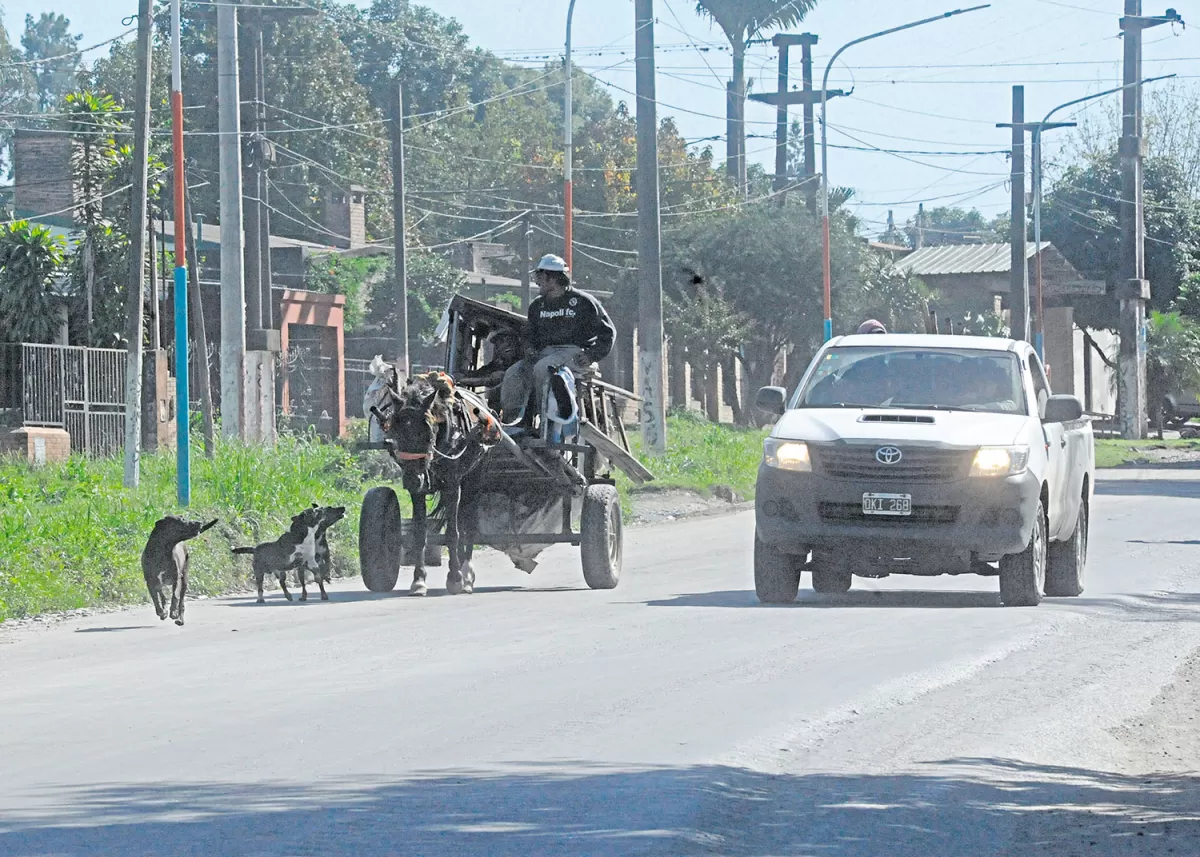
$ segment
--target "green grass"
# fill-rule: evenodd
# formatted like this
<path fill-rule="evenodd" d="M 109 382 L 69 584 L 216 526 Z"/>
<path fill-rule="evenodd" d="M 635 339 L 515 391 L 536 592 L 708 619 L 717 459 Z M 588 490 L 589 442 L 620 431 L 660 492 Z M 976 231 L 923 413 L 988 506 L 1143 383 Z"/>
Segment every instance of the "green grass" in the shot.
<path fill-rule="evenodd" d="M 1170 450 L 1184 452 L 1193 452 L 1200 456 L 1200 441 L 1175 439 L 1159 441 L 1151 439 L 1143 440 L 1131 440 L 1102 438 L 1095 441 L 1096 463 L 1097 468 L 1107 468 L 1152 461 L 1150 457 L 1144 454 L 1144 450 Z"/>
<path fill-rule="evenodd" d="M 191 543 L 190 592 L 212 595 L 243 587 L 250 581 L 248 557 L 232 557 L 230 547 L 276 538 L 290 523 L 290 517 L 311 503 L 348 506 L 346 518 L 331 531 L 335 573 L 356 575 L 358 566 L 355 530 L 361 499 L 371 481 L 355 455 L 340 446 L 285 434 L 274 448 L 254 448 L 222 442 L 214 459 L 193 458 L 191 507 L 181 512 L 176 500 L 174 453 L 144 457 L 140 488 L 128 493 L 122 486 L 122 461 L 72 457 L 69 461 L 36 468 L 13 458 L 0 459 L 0 620 L 52 611 L 148 600 L 140 568 L 140 553 L 155 519 L 178 512 L 194 519 L 220 518 L 220 525 Z"/>
<path fill-rule="evenodd" d="M 745 498 L 753 498 L 758 464 L 762 454 L 762 443 L 769 429 L 745 429 L 723 424 L 712 424 L 699 414 L 673 412 L 667 419 L 667 452 L 661 457 L 647 456 L 642 449 L 640 432 L 630 432 L 631 447 L 638 458 L 657 478 L 643 490 L 680 488 L 709 494 L 716 486 L 726 486 Z M 618 486 L 624 493 L 640 490 L 622 475 L 618 473 Z"/>

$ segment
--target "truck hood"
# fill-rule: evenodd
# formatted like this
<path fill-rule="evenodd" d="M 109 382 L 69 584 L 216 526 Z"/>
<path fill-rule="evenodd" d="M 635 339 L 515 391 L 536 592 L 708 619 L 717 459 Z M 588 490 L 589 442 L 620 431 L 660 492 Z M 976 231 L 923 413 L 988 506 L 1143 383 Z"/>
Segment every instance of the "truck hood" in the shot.
<path fill-rule="evenodd" d="M 803 408 L 789 410 L 781 417 L 771 433 L 773 437 L 820 443 L 838 441 L 923 442 L 965 447 L 1015 444 L 1030 416 L 1020 415 L 959 411 L 844 408 Z M 872 419 L 881 416 L 888 420 L 915 418 L 934 422 L 879 422 Z"/>

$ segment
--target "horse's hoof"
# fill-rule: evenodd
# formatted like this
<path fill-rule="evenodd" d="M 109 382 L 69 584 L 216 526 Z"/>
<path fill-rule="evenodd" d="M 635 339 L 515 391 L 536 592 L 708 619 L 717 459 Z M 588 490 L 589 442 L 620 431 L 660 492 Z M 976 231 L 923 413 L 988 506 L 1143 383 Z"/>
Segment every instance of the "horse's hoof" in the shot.
<path fill-rule="evenodd" d="M 423 581 L 414 581 L 410 588 L 410 595 L 415 596 L 425 596 L 427 593 L 427 584 Z"/>
<path fill-rule="evenodd" d="M 285 593 L 286 600 L 290 601 L 289 602 L 293 601 L 293 596 L 289 593 Z"/>
<path fill-rule="evenodd" d="M 448 574 L 446 581 L 446 588 L 448 593 L 452 595 L 457 595 L 463 593 L 465 588 L 465 582 L 460 574 L 457 578 L 452 574 Z"/>
<path fill-rule="evenodd" d="M 302 602 L 306 602 L 307 600 L 307 594 L 305 593 L 303 594 L 302 594 L 299 600 Z"/>
<path fill-rule="evenodd" d="M 256 603 L 260 604 L 264 604 L 265 602 L 265 597 L 261 596 L 260 596 L 256 599 Z"/>
<path fill-rule="evenodd" d="M 174 619 L 176 625 L 179 626 L 183 626 L 184 624 L 184 619 L 181 617 Z"/>
<path fill-rule="evenodd" d="M 329 600 L 329 596 L 327 594 L 323 593 L 322 592 L 321 600 L 323 601 L 327 601 Z"/>
<path fill-rule="evenodd" d="M 465 581 L 463 585 L 462 592 L 464 594 L 473 594 L 474 590 L 473 582 L 469 581 Z"/>

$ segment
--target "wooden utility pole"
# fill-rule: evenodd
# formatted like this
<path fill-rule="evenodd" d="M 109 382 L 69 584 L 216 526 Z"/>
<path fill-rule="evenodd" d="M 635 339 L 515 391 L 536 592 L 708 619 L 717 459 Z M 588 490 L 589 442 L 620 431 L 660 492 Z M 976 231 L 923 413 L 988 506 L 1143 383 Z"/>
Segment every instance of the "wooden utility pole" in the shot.
<path fill-rule="evenodd" d="M 188 299 L 193 341 L 195 345 L 194 351 L 197 363 L 197 383 L 202 413 L 202 423 L 205 457 L 211 459 L 214 454 L 214 420 L 211 387 L 211 370 L 200 280 L 196 230 L 200 228 L 194 221 L 189 187 L 185 192 L 185 213 L 187 225 L 186 257 L 189 278 Z"/>
<path fill-rule="evenodd" d="M 136 488 L 140 480 L 140 460 L 141 456 L 144 312 L 146 241 L 145 225 L 148 221 L 148 153 L 150 130 L 153 11 L 153 0 L 139 0 L 133 160 L 134 168 L 129 230 L 130 248 L 127 306 L 127 341 L 124 469 L 123 483 L 126 488 Z"/>
<path fill-rule="evenodd" d="M 664 453 L 666 444 L 665 401 L 664 392 L 662 288 L 657 127 L 654 45 L 654 19 L 653 0 L 635 0 L 636 114 L 637 148 L 636 190 L 637 194 L 639 263 L 639 364 L 642 396 L 641 419 L 644 450 L 653 455 Z"/>
<path fill-rule="evenodd" d="M 821 100 L 821 93 L 813 91 L 812 47 L 819 40 L 815 34 L 776 34 L 771 42 L 779 51 L 778 70 L 778 92 L 749 95 L 750 100 L 777 105 L 776 136 L 776 152 L 774 190 L 782 196 L 789 183 L 787 173 L 788 105 L 798 104 L 804 107 L 804 147 L 805 195 L 809 210 L 815 214 L 817 210 L 817 189 L 815 165 L 814 105 Z M 797 92 L 789 91 L 789 49 L 794 46 L 802 46 L 802 67 L 803 89 Z M 826 97 L 836 97 L 846 94 L 841 90 L 830 90 Z"/>
<path fill-rule="evenodd" d="M 405 179 L 403 86 L 397 80 L 395 110 L 393 125 L 392 146 L 394 187 L 393 192 L 393 215 L 396 235 L 394 243 L 394 269 L 397 307 L 398 361 L 406 378 L 411 374 L 409 331 L 408 326 L 405 191 Z"/>
<path fill-rule="evenodd" d="M 1025 169 L 1024 86 L 1013 86 L 1012 96 L 1011 210 L 1010 302 L 1011 322 L 1011 335 L 1013 339 L 1030 341 L 1029 321 L 1030 300 L 1026 240 Z"/>

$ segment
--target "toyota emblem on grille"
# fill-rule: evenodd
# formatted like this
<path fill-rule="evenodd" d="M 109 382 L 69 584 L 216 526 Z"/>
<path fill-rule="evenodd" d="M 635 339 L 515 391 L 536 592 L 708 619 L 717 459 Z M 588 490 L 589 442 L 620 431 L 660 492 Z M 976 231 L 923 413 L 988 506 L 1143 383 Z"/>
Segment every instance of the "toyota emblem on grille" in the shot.
<path fill-rule="evenodd" d="M 878 448 L 875 455 L 878 462 L 882 464 L 889 465 L 896 464 L 902 459 L 903 455 L 901 450 L 893 446 L 887 446 Z"/>

